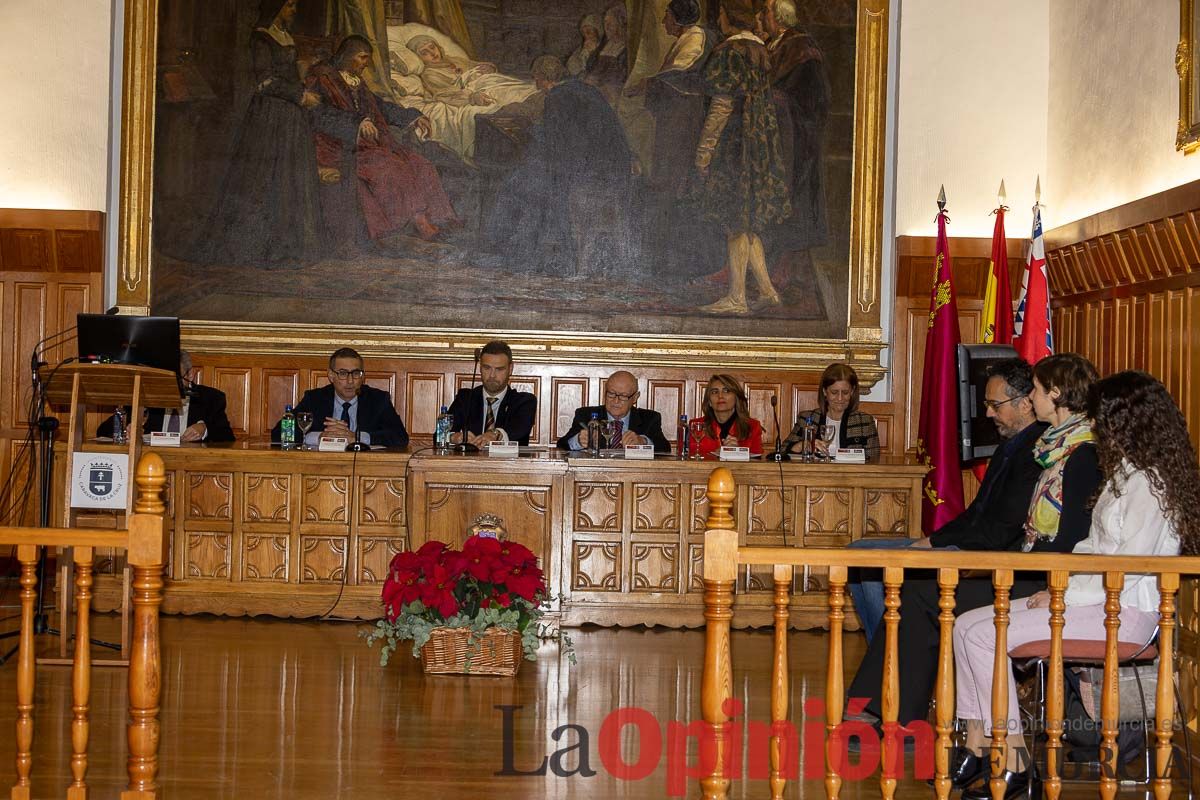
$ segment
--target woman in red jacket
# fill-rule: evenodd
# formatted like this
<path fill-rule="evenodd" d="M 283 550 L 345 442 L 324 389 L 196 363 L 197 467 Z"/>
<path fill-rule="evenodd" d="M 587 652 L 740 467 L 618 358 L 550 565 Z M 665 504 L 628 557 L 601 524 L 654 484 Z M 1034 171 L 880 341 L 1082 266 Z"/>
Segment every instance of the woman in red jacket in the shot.
<path fill-rule="evenodd" d="M 716 374 L 711 377 L 707 386 L 702 406 L 705 424 L 703 434 L 696 440 L 695 447 L 700 455 L 714 454 L 722 446 L 740 446 L 749 448 L 752 454 L 762 454 L 762 428 L 760 422 L 749 415 L 747 397 L 739 382 L 732 376 L 725 374 Z"/>

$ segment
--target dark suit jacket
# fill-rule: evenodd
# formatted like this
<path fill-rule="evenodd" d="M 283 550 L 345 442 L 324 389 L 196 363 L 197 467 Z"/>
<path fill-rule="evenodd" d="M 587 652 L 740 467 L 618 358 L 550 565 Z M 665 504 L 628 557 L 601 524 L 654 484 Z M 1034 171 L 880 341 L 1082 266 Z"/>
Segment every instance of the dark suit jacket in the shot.
<path fill-rule="evenodd" d="M 670 453 L 670 445 L 663 432 L 661 416 L 658 412 L 634 407 L 629 413 L 629 429 L 638 434 L 649 438 L 656 453 Z M 571 439 L 585 429 L 593 413 L 597 413 L 602 421 L 609 418 L 604 405 L 578 408 L 575 413 L 572 425 L 568 432 L 557 441 L 558 449 L 569 450 Z"/>
<path fill-rule="evenodd" d="M 533 394 L 518 391 L 510 386 L 496 414 L 496 427 L 503 429 L 510 440 L 521 446 L 527 446 L 535 419 L 537 401 Z M 469 389 L 460 389 L 448 411 L 453 417 L 453 432 L 466 431 L 475 435 L 482 433 L 484 409 L 482 385 Z"/>
<path fill-rule="evenodd" d="M 870 414 L 859 410 L 848 412 L 840 427 L 839 448 L 864 448 L 868 459 L 877 459 L 881 450 L 876 422 Z M 782 444 L 785 451 L 791 451 L 801 440 L 805 424 L 810 420 L 812 425 L 825 426 L 827 416 L 818 409 L 810 409 L 799 414 L 797 422 Z"/>
<path fill-rule="evenodd" d="M 410 439 L 404 425 L 396 411 L 389 393 L 364 384 L 359 391 L 357 414 L 357 429 L 370 435 L 370 444 L 392 447 L 405 447 Z M 294 407 L 294 412 L 307 411 L 313 414 L 314 422 L 310 432 L 324 431 L 326 417 L 334 416 L 334 387 L 330 384 L 320 388 L 306 391 L 299 404 Z M 280 441 L 281 428 L 278 421 L 271 433 L 272 442 Z"/>
<path fill-rule="evenodd" d="M 226 396 L 221 390 L 194 383 L 191 388 L 193 394 L 189 402 L 188 421 L 189 426 L 198 422 L 205 422 L 207 433 L 203 441 L 211 443 L 230 442 L 235 440 L 226 412 Z M 146 421 L 143 426 L 143 434 L 161 431 L 166 410 L 162 408 L 149 408 Z M 98 428 L 96 436 L 111 437 L 113 432 L 113 419 L 110 415 Z M 126 406 L 127 416 L 132 411 L 131 407 Z"/>

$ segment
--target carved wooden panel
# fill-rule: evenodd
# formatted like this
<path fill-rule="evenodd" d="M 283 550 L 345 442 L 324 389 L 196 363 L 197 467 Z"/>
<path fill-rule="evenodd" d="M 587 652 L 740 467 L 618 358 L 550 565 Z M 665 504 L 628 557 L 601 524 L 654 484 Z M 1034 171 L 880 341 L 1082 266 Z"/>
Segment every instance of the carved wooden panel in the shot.
<path fill-rule="evenodd" d="M 576 482 L 575 487 L 573 515 L 575 531 L 596 532 L 616 531 L 620 529 L 621 522 L 623 485 L 616 483 Z"/>
<path fill-rule="evenodd" d="M 667 592 L 675 593 L 678 589 L 679 581 L 678 545 L 663 543 L 640 543 L 636 542 L 631 544 L 631 561 L 632 577 L 630 591 L 636 593 Z"/>
<path fill-rule="evenodd" d="M 440 539 L 455 547 L 460 547 L 465 540 L 467 530 L 481 514 L 487 513 L 499 516 L 511 539 L 527 547 L 542 559 L 544 569 L 547 565 L 551 520 L 549 511 L 550 489 L 541 486 L 465 485 L 448 486 L 428 484 L 425 495 L 426 526 L 424 531 L 417 531 L 414 546 L 419 546 L 427 532 L 438 531 Z"/>
<path fill-rule="evenodd" d="M 795 487 L 776 487 L 759 485 L 750 487 L 749 533 L 760 533 L 791 532 L 793 525 L 792 519 L 795 500 Z"/>
<path fill-rule="evenodd" d="M 12 284 L 13 317 L 15 321 L 15 339 L 12 352 L 30 354 L 38 342 L 46 337 L 49 322 L 47 304 L 48 288 L 46 283 L 31 283 L 22 281 Z M 28 426 L 28 403 L 22 401 L 32 394 L 32 379 L 26 358 L 14 359 L 18 362 L 14 374 L 10 372 L 5 381 L 7 392 L 6 402 L 14 429 Z"/>
<path fill-rule="evenodd" d="M 302 504 L 302 519 L 306 522 L 337 523 L 347 523 L 347 479 L 342 477 L 304 476 L 303 482 L 304 488 Z"/>
<path fill-rule="evenodd" d="M 889 491 L 868 489 L 863 492 L 863 502 L 864 534 L 869 535 L 908 535 L 909 498 L 908 492 L 901 490 Z"/>
<path fill-rule="evenodd" d="M 188 476 L 187 499 L 187 519 L 195 521 L 202 520 L 230 520 L 232 516 L 232 473 L 226 472 L 217 473 L 191 472 Z"/>
<path fill-rule="evenodd" d="M 703 534 L 706 529 L 706 523 L 709 510 L 707 496 L 707 486 L 692 484 L 690 488 L 690 530 L 693 535 Z M 736 518 L 736 506 L 731 510 Z"/>
<path fill-rule="evenodd" d="M 436 425 L 436 421 L 441 406 L 448 404 L 445 394 L 445 381 L 443 373 L 410 372 L 407 377 L 404 403 L 405 407 L 404 420 L 407 431 L 413 436 L 434 436 Z"/>
<path fill-rule="evenodd" d="M 206 579 L 228 579 L 231 574 L 232 551 L 231 544 L 231 534 L 215 532 L 187 532 L 187 550 L 185 558 L 185 575 L 189 578 Z"/>
<path fill-rule="evenodd" d="M 289 522 L 291 518 L 290 487 L 290 474 L 259 474 L 249 473 L 244 476 L 245 484 L 245 491 L 242 515 L 243 522 Z"/>
<path fill-rule="evenodd" d="M 382 583 L 386 578 L 389 565 L 393 557 L 407 548 L 407 537 L 382 537 L 358 536 L 358 584 Z"/>
<path fill-rule="evenodd" d="M 205 377 L 211 386 L 225 393 L 227 402 L 226 411 L 228 419 L 236 436 L 244 436 L 251 428 L 250 414 L 251 408 L 251 370 L 247 368 L 228 368 L 218 367 L 211 370 L 212 378 Z"/>
<path fill-rule="evenodd" d="M 621 544 L 617 542 L 576 542 L 573 550 L 571 584 L 573 590 L 615 592 L 620 590 L 620 578 Z"/>
<path fill-rule="evenodd" d="M 806 490 L 806 514 L 807 524 L 804 532 L 805 536 L 823 534 L 831 534 L 850 535 L 850 511 L 851 491 L 847 489 L 826 489 L 813 487 Z"/>
<path fill-rule="evenodd" d="M 751 381 L 744 384 L 751 416 L 759 420 L 762 426 L 764 442 L 775 442 L 775 430 L 774 413 L 771 403 L 772 396 L 779 402 L 782 398 L 781 384 L 777 383 Z M 786 424 L 781 421 L 780 426 Z"/>
<path fill-rule="evenodd" d="M 347 536 L 301 535 L 300 540 L 300 583 L 336 583 L 342 580 L 346 566 Z"/>
<path fill-rule="evenodd" d="M 553 442 L 565 435 L 571 426 L 576 409 L 589 405 L 589 382 L 587 378 L 567 378 L 551 377 L 551 429 L 548 441 Z"/>
<path fill-rule="evenodd" d="M 362 477 L 359 482 L 359 524 L 366 524 L 401 526 L 405 525 L 405 503 L 406 493 L 403 478 Z"/>
<path fill-rule="evenodd" d="M 693 543 L 688 543 L 687 584 L 687 593 L 703 593 L 704 589 L 703 580 L 703 556 L 704 548 L 702 543 Z"/>
<path fill-rule="evenodd" d="M 639 532 L 677 532 L 680 524 L 679 484 L 650 484 L 638 483 L 633 486 L 634 505 L 633 530 Z"/>
<path fill-rule="evenodd" d="M 694 414 L 694 408 L 686 403 L 685 387 L 687 381 L 651 379 L 647 382 L 640 403 L 660 413 L 664 432 L 669 441 L 673 442 L 677 441 L 677 428 L 680 415 L 686 414 L 691 418 Z"/>
<path fill-rule="evenodd" d="M 244 536 L 242 559 L 243 563 L 242 578 L 245 581 L 288 582 L 289 549 L 289 536 L 285 534 L 248 534 Z"/>
<path fill-rule="evenodd" d="M 274 368 L 262 369 L 262 392 L 260 428 L 256 433 L 268 434 L 283 414 L 286 405 L 295 405 L 299 399 L 299 373 L 298 369 Z"/>

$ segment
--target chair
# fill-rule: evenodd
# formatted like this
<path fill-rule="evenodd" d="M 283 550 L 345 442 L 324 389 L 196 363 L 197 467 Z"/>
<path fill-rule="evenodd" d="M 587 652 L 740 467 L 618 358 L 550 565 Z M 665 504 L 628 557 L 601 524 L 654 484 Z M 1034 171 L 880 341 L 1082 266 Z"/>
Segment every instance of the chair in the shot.
<path fill-rule="evenodd" d="M 1046 687 L 1050 653 L 1050 639 L 1027 642 L 1009 651 L 1014 667 L 1020 662 L 1023 669 L 1035 668 L 1037 672 L 1037 709 L 1028 715 L 1034 724 L 1033 744 L 1030 755 L 1036 763 L 1036 741 L 1046 728 Z M 1103 640 L 1081 639 L 1063 639 L 1062 646 L 1064 672 L 1068 667 L 1103 666 L 1106 644 Z M 1156 626 L 1150 637 L 1143 643 L 1118 642 L 1118 668 L 1146 666 L 1156 663 L 1158 656 L 1158 640 L 1159 630 Z M 1146 779 L 1149 783 L 1154 777 L 1152 758 L 1154 742 L 1152 738 L 1153 718 L 1148 711 L 1139 670 L 1133 670 L 1142 709 L 1143 757 Z M 1187 780 L 1189 800 L 1193 798 L 1191 767 L 1192 758 L 1189 738 L 1186 731 L 1183 736 L 1186 758 L 1184 770 Z M 1178 676 L 1173 675 L 1176 711 L 1180 719 L 1185 719 L 1179 693 Z"/>

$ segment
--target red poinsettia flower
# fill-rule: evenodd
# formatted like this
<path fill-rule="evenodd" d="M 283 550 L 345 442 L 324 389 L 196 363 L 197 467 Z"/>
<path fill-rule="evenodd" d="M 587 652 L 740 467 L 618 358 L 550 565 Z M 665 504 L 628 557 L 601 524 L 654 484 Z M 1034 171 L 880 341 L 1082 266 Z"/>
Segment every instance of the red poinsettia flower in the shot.
<path fill-rule="evenodd" d="M 501 550 L 501 544 L 498 540 L 488 537 L 472 536 L 464 545 L 462 553 L 465 563 L 465 571 L 479 581 L 488 581 L 497 564 Z"/>
<path fill-rule="evenodd" d="M 410 551 L 403 551 L 394 556 L 389 566 L 389 571 L 391 572 L 416 570 L 419 566 L 419 560 L 416 552 Z"/>
<path fill-rule="evenodd" d="M 433 563 L 438 561 L 443 552 L 447 550 L 447 544 L 434 540 L 424 543 L 416 552 L 416 558 L 423 563 Z"/>
<path fill-rule="evenodd" d="M 426 574 L 426 580 L 420 587 L 420 599 L 425 606 L 435 610 L 444 617 L 448 618 L 458 612 L 459 604 L 453 593 L 457 580 L 443 565 L 435 565 Z"/>
<path fill-rule="evenodd" d="M 510 594 L 506 592 L 500 592 L 493 597 L 493 600 L 498 607 L 507 608 L 511 606 L 512 598 Z"/>
<path fill-rule="evenodd" d="M 536 566 L 537 558 L 528 548 L 516 542 L 506 542 L 498 543 L 500 548 L 499 553 L 502 560 L 509 566 L 519 565 L 528 566 Z"/>
<path fill-rule="evenodd" d="M 538 567 L 519 564 L 508 567 L 507 569 L 494 571 L 492 577 L 494 583 L 503 585 L 508 591 L 528 601 L 533 601 L 538 592 L 546 590 L 542 572 Z"/>

